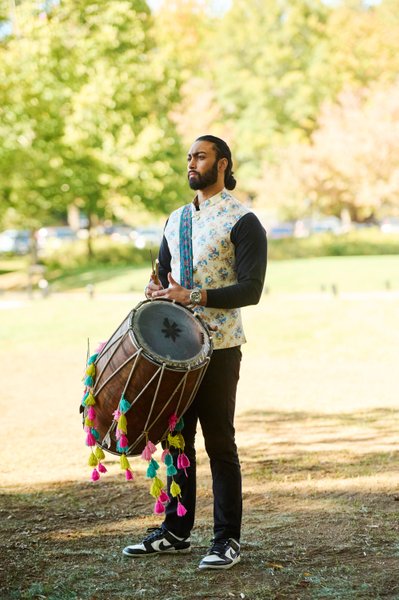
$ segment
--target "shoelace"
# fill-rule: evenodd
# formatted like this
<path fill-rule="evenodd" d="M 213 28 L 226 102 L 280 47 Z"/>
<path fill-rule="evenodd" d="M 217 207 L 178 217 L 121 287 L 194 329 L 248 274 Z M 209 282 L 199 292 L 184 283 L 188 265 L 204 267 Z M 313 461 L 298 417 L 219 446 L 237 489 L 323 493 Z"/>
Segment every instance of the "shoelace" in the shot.
<path fill-rule="evenodd" d="M 149 541 L 154 539 L 164 534 L 162 528 L 158 527 L 152 527 L 147 529 L 148 534 L 144 539 L 143 541 Z"/>
<path fill-rule="evenodd" d="M 208 554 L 212 554 L 223 555 L 225 552 L 225 550 L 229 543 L 229 540 L 212 540 L 212 545 L 208 553 Z"/>

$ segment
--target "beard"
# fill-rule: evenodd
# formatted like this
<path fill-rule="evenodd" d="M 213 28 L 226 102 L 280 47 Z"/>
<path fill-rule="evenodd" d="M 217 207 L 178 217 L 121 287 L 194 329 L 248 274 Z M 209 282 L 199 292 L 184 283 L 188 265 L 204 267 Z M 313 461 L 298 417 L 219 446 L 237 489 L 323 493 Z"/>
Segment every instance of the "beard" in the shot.
<path fill-rule="evenodd" d="M 214 164 L 209 170 L 202 174 L 195 172 L 195 175 L 191 177 L 188 174 L 189 185 L 191 189 L 196 190 L 202 190 L 216 183 L 218 176 L 218 160 L 215 160 Z"/>

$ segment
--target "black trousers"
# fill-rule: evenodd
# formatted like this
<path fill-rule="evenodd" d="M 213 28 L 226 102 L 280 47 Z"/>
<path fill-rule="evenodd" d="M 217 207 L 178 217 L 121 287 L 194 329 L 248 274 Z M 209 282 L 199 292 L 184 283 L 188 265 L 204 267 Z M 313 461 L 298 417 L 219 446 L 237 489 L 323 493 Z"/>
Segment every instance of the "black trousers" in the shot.
<path fill-rule="evenodd" d="M 173 499 L 167 506 L 163 527 L 180 537 L 188 537 L 194 524 L 196 500 L 196 462 L 195 439 L 197 424 L 199 419 L 204 437 L 206 451 L 209 457 L 213 484 L 214 510 L 214 538 L 218 540 L 232 537 L 239 542 L 242 516 L 242 494 L 240 465 L 235 440 L 234 418 L 237 386 L 241 360 L 241 348 L 237 346 L 228 349 L 214 350 L 207 370 L 192 404 L 184 416 L 184 428 L 182 432 L 185 440 L 185 451 L 192 465 L 187 469 L 187 475 L 181 470 L 173 477 L 182 489 L 181 500 L 188 513 L 183 517 L 176 516 L 177 499 Z M 174 452 L 174 463 L 176 466 L 177 452 Z M 168 492 L 172 480 L 168 477 Z"/>

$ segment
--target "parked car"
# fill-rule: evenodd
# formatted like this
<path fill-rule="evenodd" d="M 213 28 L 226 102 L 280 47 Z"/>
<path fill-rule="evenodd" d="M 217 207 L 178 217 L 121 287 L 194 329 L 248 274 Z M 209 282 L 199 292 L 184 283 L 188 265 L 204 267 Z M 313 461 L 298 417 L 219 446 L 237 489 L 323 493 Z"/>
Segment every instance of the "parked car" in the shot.
<path fill-rule="evenodd" d="M 52 227 L 44 227 L 38 230 L 37 235 L 37 241 L 39 250 L 44 251 L 53 249 L 57 249 L 67 242 L 72 242 L 78 239 L 78 235 L 74 230 L 67 226 L 54 226 Z"/>
<path fill-rule="evenodd" d="M 134 244 L 136 248 L 140 249 L 158 247 L 160 246 L 163 234 L 163 229 L 160 227 L 150 227 L 146 228 L 139 228 L 135 230 L 134 237 Z"/>
<path fill-rule="evenodd" d="M 381 232 L 386 233 L 399 233 L 399 217 L 386 217 L 381 220 L 380 228 Z"/>
<path fill-rule="evenodd" d="M 30 249 L 30 232 L 27 230 L 23 230 L 9 229 L 0 233 L 0 253 L 4 254 L 8 253 L 13 254 L 24 255 L 29 253 Z"/>

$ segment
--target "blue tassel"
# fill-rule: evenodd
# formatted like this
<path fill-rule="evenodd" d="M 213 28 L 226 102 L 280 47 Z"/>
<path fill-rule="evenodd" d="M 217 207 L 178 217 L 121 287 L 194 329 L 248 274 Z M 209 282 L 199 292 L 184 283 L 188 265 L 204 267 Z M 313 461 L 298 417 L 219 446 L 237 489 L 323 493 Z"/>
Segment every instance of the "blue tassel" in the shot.
<path fill-rule="evenodd" d="M 90 358 L 88 360 L 87 365 L 90 365 L 94 363 L 98 356 L 98 353 L 91 355 Z"/>
<path fill-rule="evenodd" d="M 166 466 L 169 467 L 167 466 L 173 465 L 173 456 L 170 454 L 166 454 L 165 457 L 164 461 Z"/>
<path fill-rule="evenodd" d="M 167 467 L 167 476 L 172 476 L 176 474 L 177 474 L 177 470 L 173 464 L 172 464 Z"/>
<path fill-rule="evenodd" d="M 82 403 L 81 401 L 82 406 L 86 406 L 86 398 L 87 398 L 89 394 L 88 390 L 84 395 L 82 399 Z"/>
<path fill-rule="evenodd" d="M 92 428 L 91 431 L 92 434 L 97 441 L 99 440 L 100 436 L 100 435 L 96 429 L 94 428 Z"/>
<path fill-rule="evenodd" d="M 93 377 L 91 376 L 87 376 L 84 381 L 85 385 L 89 387 L 92 387 L 94 383 Z"/>
<path fill-rule="evenodd" d="M 148 467 L 146 472 L 146 476 L 149 478 L 153 478 L 156 477 L 156 470 L 154 466 L 150 463 Z"/>
<path fill-rule="evenodd" d="M 122 397 L 119 404 L 119 410 L 124 413 L 125 413 L 130 409 L 131 405 L 128 400 L 126 400 L 122 395 Z"/>

